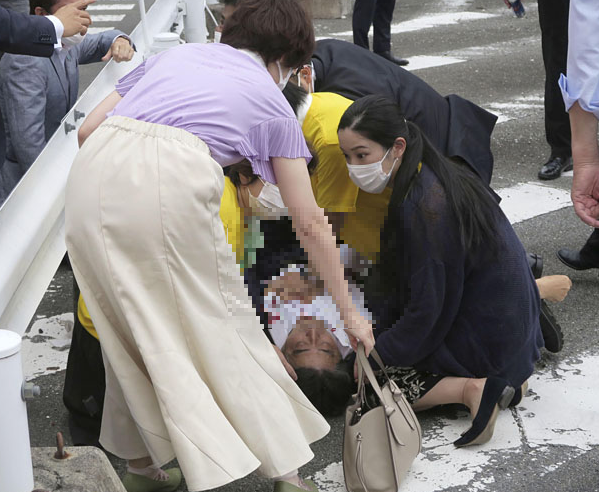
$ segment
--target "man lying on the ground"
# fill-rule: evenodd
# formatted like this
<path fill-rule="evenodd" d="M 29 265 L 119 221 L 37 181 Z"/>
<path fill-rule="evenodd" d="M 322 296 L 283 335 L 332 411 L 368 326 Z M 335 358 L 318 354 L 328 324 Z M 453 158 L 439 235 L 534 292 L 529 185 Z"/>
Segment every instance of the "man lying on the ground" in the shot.
<path fill-rule="evenodd" d="M 267 329 L 273 342 L 281 351 L 295 372 L 296 382 L 320 412 L 327 417 L 341 414 L 353 390 L 352 376 L 353 353 L 342 322 L 332 299 L 326 292 L 322 283 L 307 266 L 299 263 L 303 260 L 297 256 L 298 263 L 291 264 L 267 281 L 260 306 L 267 318 Z M 572 285 L 570 279 L 563 275 L 541 277 L 536 281 L 540 297 L 555 302 L 563 301 Z M 348 247 L 342 246 L 342 257 L 350 274 L 364 270 L 364 263 L 355 261 L 357 256 Z M 370 319 L 362 290 L 355 282 L 350 281 L 350 290 L 355 303 L 365 316 Z M 407 375 L 399 369 L 390 373 L 402 378 Z"/>

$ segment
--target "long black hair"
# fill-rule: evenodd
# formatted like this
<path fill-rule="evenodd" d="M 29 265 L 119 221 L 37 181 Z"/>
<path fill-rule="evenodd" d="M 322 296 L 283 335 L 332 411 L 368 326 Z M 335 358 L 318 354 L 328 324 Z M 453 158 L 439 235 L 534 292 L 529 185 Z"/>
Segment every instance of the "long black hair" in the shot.
<path fill-rule="evenodd" d="M 381 96 L 369 95 L 357 100 L 346 110 L 339 123 L 338 130 L 350 129 L 379 144 L 386 149 L 391 148 L 399 136 L 406 140 L 406 146 L 401 165 L 394 179 L 389 208 L 390 212 L 381 233 L 381 246 L 380 263 L 392 269 L 396 262 L 395 258 L 401 246 L 402 238 L 390 219 L 391 211 L 399 208 L 417 181 L 419 164 L 426 166 L 435 174 L 443 189 L 448 207 L 458 221 L 459 235 L 463 247 L 470 251 L 478 251 L 482 244 L 491 255 L 497 251 L 497 237 L 495 228 L 497 208 L 497 204 L 478 176 L 463 165 L 442 156 L 414 123 L 408 122 L 397 104 Z M 393 277 L 386 273 L 385 278 Z"/>

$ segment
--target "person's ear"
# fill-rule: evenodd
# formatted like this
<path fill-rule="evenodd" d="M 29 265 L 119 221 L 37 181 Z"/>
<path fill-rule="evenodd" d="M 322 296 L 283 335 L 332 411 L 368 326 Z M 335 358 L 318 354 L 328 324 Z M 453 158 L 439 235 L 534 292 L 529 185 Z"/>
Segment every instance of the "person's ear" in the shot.
<path fill-rule="evenodd" d="M 406 149 L 407 145 L 406 140 L 402 137 L 397 137 L 393 145 L 392 152 L 392 157 L 398 159 L 402 159 Z"/>
<path fill-rule="evenodd" d="M 301 68 L 300 72 L 300 76 L 302 80 L 306 83 L 307 87 L 309 87 L 310 88 L 308 92 L 312 92 L 311 88 L 312 86 L 312 72 L 311 67 L 307 66 L 305 66 Z"/>
<path fill-rule="evenodd" d="M 42 7 L 38 6 L 34 8 L 34 11 L 35 15 L 39 16 L 43 16 L 50 15 Z"/>

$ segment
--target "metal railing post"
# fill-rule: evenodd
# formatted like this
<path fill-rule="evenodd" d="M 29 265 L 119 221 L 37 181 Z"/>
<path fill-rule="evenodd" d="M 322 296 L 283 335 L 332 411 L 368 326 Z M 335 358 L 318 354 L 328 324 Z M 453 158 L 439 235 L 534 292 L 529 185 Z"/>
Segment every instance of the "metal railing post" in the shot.
<path fill-rule="evenodd" d="M 184 17 L 184 22 L 185 38 L 187 42 L 198 43 L 207 43 L 207 33 L 205 9 L 206 9 L 206 0 L 186 0 L 186 13 Z"/>

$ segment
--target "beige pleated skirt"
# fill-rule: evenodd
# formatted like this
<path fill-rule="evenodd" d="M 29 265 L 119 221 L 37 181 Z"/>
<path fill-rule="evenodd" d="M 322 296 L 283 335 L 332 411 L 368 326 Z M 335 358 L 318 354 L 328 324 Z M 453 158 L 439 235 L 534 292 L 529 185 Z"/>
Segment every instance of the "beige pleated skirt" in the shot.
<path fill-rule="evenodd" d="M 283 475 L 308 462 L 313 456 L 309 444 L 328 434 L 329 426 L 287 374 L 262 330 L 225 235 L 218 211 L 224 183 L 222 168 L 212 159 L 205 143 L 187 131 L 121 117 L 109 117 L 91 136 L 78 153 L 69 176 L 66 193 L 66 241 L 73 269 L 100 339 L 104 355 L 107 383 L 100 442 L 109 451 L 126 460 L 149 456 L 160 466 L 177 457 L 191 492 L 215 488 L 242 477 L 257 469 L 268 478 Z"/>

